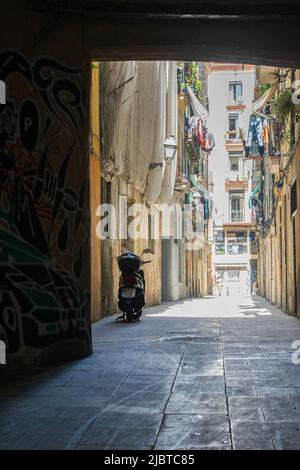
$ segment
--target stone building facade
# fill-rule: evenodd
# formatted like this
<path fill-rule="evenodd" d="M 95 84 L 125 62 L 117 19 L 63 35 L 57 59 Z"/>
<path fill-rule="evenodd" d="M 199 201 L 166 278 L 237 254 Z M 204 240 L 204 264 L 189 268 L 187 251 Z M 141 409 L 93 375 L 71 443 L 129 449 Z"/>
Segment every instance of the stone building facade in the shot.
<path fill-rule="evenodd" d="M 297 170 L 299 157 L 299 129 L 298 107 L 292 101 L 293 87 L 299 77 L 299 70 L 269 67 L 259 67 L 258 81 L 262 85 L 269 85 L 269 96 L 264 105 L 262 112 L 266 113 L 274 128 L 275 147 L 273 152 L 266 155 L 260 167 L 261 179 L 261 210 L 257 222 L 257 238 L 259 242 L 259 283 L 260 293 L 287 313 L 293 315 L 299 314 L 299 213 L 297 209 L 299 205 L 299 179 Z"/>

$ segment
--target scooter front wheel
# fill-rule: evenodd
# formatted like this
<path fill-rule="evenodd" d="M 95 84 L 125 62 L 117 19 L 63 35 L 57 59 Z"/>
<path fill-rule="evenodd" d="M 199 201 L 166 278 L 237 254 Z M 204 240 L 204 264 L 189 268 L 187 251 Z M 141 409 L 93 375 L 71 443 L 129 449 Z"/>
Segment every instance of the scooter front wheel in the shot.
<path fill-rule="evenodd" d="M 123 312 L 123 314 L 117 317 L 115 321 L 117 322 L 121 320 L 124 321 L 125 321 L 125 315 Z"/>

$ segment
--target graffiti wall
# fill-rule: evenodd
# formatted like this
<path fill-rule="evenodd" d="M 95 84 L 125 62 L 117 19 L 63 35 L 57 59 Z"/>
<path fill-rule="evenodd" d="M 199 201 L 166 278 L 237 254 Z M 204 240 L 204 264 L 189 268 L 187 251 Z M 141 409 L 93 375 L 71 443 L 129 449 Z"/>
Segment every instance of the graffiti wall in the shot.
<path fill-rule="evenodd" d="M 14 51 L 6 50 L 0 53 L 0 78 L 6 85 L 6 104 L 0 105 L 0 339 L 6 342 L 8 354 L 29 361 L 37 361 L 56 357 L 56 351 L 69 357 L 87 354 L 91 351 L 90 335 L 89 252 L 89 235 L 88 180 L 87 125 L 88 107 L 83 69 L 71 68 L 50 58 L 42 57 L 30 62 L 26 57 Z"/>

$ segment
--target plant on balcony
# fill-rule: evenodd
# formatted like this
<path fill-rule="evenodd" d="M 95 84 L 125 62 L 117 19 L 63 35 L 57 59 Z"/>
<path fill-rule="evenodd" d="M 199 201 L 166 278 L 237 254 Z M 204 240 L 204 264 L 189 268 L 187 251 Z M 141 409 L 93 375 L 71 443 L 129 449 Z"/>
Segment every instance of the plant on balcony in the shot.
<path fill-rule="evenodd" d="M 281 142 L 288 145 L 291 150 L 294 144 L 294 118 L 295 112 L 294 105 L 292 101 L 292 92 L 291 88 L 289 88 L 280 93 L 279 96 L 272 102 L 275 115 L 282 124 L 283 128 L 281 134 Z"/>
<path fill-rule="evenodd" d="M 292 92 L 290 88 L 285 90 L 281 93 L 279 95 L 273 102 L 275 114 L 282 123 L 286 123 L 286 122 L 290 117 L 293 111 Z"/>
<path fill-rule="evenodd" d="M 225 253 L 225 245 L 220 245 L 216 244 L 215 247 L 215 254 L 218 255 L 224 255 Z"/>
<path fill-rule="evenodd" d="M 193 90 L 197 98 L 200 100 L 202 99 L 202 83 L 200 79 L 199 67 L 198 66 L 197 62 L 185 62 L 184 65 L 184 76 L 185 84 L 186 86 L 190 86 Z"/>

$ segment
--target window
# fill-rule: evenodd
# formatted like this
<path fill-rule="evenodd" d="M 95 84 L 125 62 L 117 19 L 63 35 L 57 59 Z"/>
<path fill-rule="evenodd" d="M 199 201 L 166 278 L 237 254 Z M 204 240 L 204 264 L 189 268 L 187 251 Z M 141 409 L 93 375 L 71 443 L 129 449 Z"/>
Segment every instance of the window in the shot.
<path fill-rule="evenodd" d="M 244 217 L 244 192 L 242 191 L 240 192 L 231 192 L 229 193 L 230 203 L 230 221 L 233 222 L 242 222 Z"/>
<path fill-rule="evenodd" d="M 239 170 L 239 158 L 237 157 L 234 157 L 230 158 L 230 170 L 234 172 L 238 172 Z"/>
<path fill-rule="evenodd" d="M 232 172 L 238 173 L 239 171 L 240 160 L 242 157 L 242 153 L 238 152 L 229 152 L 229 170 Z"/>
<path fill-rule="evenodd" d="M 237 197 L 233 197 L 232 199 L 231 197 L 231 221 L 234 222 L 238 222 L 242 221 L 242 202 L 241 198 Z"/>
<path fill-rule="evenodd" d="M 229 91 L 230 103 L 241 101 L 242 95 L 242 82 L 231 82 L 229 85 Z"/>
<path fill-rule="evenodd" d="M 227 269 L 227 279 L 231 281 L 238 280 L 240 279 L 240 271 L 238 270 L 233 269 L 229 269 L 228 271 Z"/>
<path fill-rule="evenodd" d="M 236 231 L 234 232 L 227 232 L 227 253 L 230 255 L 238 255 L 242 254 L 247 253 L 247 232 L 245 231 Z"/>
<path fill-rule="evenodd" d="M 229 132 L 233 131 L 237 131 L 238 129 L 238 114 L 229 114 Z"/>

